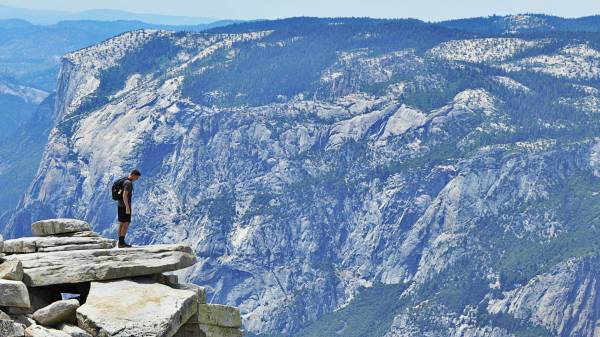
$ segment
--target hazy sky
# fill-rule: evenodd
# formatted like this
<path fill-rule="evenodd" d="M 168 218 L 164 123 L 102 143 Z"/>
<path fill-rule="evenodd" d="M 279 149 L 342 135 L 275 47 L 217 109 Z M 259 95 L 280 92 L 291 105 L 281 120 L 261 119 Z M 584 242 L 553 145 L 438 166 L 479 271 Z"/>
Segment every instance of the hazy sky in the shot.
<path fill-rule="evenodd" d="M 576 17 L 600 14 L 600 0 L 432 0 L 265 0 L 216 0 L 212 1 L 198 0 L 194 1 L 190 0 L 0 0 L 0 4 L 23 8 L 77 11 L 89 9 L 119 9 L 141 13 L 146 13 L 240 19 L 267 18 L 277 18 L 295 16 L 360 16 L 404 18 L 408 17 L 431 21 L 478 16 L 512 14 L 529 12 L 550 14 L 568 17 Z"/>

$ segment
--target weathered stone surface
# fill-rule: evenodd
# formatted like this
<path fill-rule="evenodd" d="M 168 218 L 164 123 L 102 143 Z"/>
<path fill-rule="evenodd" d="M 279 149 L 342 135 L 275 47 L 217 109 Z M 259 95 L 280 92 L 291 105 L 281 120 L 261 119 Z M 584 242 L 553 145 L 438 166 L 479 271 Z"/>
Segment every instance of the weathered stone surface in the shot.
<path fill-rule="evenodd" d="M 184 323 L 196 313 L 197 307 L 197 294 L 193 291 L 173 289 L 167 286 L 148 280 L 120 280 L 104 282 L 93 282 L 86 303 L 77 310 L 77 317 L 78 325 L 92 335 L 106 337 L 110 336 L 121 337 L 137 336 L 154 337 L 169 337 L 174 335 Z"/>
<path fill-rule="evenodd" d="M 0 336 L 5 337 L 23 337 L 25 334 L 25 327 L 21 324 L 8 320 L 0 320 Z"/>
<path fill-rule="evenodd" d="M 40 324 L 46 326 L 50 326 L 55 325 L 61 323 L 74 323 L 76 319 L 75 315 L 76 309 L 80 307 L 79 301 L 75 299 L 71 299 L 69 300 L 63 300 L 55 302 L 49 305 L 36 311 L 33 315 L 33 319 Z"/>
<path fill-rule="evenodd" d="M 32 253 L 36 252 L 36 248 L 35 243 L 38 237 L 25 237 L 27 238 L 22 238 L 10 240 L 5 241 L 4 243 L 2 252 L 7 254 L 20 253 Z"/>
<path fill-rule="evenodd" d="M 90 225 L 86 222 L 81 220 L 73 219 L 49 219 L 35 222 L 31 225 L 32 232 L 34 236 L 45 236 L 57 234 L 70 233 L 86 231 L 91 231 Z"/>
<path fill-rule="evenodd" d="M 140 276 L 181 269 L 192 265 L 196 262 L 196 258 L 189 246 L 181 245 L 158 245 L 154 246 L 140 247 L 126 249 L 113 249 L 66 251 L 43 253 L 19 254 L 8 256 L 8 260 L 16 259 L 22 261 L 24 272 L 23 281 L 29 286 L 34 287 L 57 284 L 76 283 Z"/>
<path fill-rule="evenodd" d="M 3 280 L 0 279 L 0 306 L 13 307 L 21 307 L 28 308 L 30 305 L 28 290 L 25 284 L 19 281 Z"/>
<path fill-rule="evenodd" d="M 190 290 L 194 291 L 198 293 L 198 303 L 201 304 L 205 304 L 206 302 L 206 289 L 203 287 L 199 286 L 195 284 L 187 283 L 183 284 L 177 284 L 173 286 L 173 287 L 177 289 Z"/>
<path fill-rule="evenodd" d="M 115 241 L 106 238 L 90 236 L 78 237 L 69 237 L 47 236 L 45 237 L 31 237 L 9 240 L 5 241 L 3 252 L 9 254 L 18 254 L 40 252 L 64 251 L 75 250 L 108 249 L 115 247 Z"/>
<path fill-rule="evenodd" d="M 70 335 L 64 332 L 58 330 L 46 328 L 39 325 L 33 325 L 24 330 L 27 337 L 71 337 Z"/>
<path fill-rule="evenodd" d="M 238 328 L 233 328 L 223 327 L 211 325 L 199 324 L 200 331 L 201 329 L 207 337 L 243 337 L 243 332 Z"/>
<path fill-rule="evenodd" d="M 199 307 L 198 321 L 200 324 L 213 325 L 217 326 L 226 327 L 237 328 L 242 327 L 242 322 L 240 314 L 239 309 L 234 307 L 216 304 L 200 304 Z"/>
<path fill-rule="evenodd" d="M 10 280 L 17 281 L 22 281 L 23 275 L 23 269 L 21 261 L 7 261 L 0 264 L 0 279 Z"/>
<path fill-rule="evenodd" d="M 82 329 L 76 326 L 69 324 L 61 323 L 56 326 L 57 331 L 58 330 L 66 333 L 72 337 L 92 337 L 92 336 Z"/>

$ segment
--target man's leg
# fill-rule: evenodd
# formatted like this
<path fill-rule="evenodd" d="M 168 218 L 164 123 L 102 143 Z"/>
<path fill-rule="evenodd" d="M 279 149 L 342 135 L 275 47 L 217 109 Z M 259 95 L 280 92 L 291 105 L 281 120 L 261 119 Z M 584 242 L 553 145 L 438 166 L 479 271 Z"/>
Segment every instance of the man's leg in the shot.
<path fill-rule="evenodd" d="M 128 229 L 130 222 L 124 222 L 123 225 L 122 235 L 124 238 L 127 234 Z"/>
<path fill-rule="evenodd" d="M 123 247 L 126 246 L 125 239 L 125 237 L 127 233 L 129 225 L 129 222 L 120 222 L 119 225 L 118 235 L 119 237 L 118 245 L 119 247 Z"/>

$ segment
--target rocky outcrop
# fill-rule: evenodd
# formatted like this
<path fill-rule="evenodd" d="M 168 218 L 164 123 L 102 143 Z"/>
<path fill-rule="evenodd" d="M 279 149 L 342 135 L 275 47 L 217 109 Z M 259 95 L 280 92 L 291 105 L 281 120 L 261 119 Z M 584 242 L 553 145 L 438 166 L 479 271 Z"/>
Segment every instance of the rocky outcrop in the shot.
<path fill-rule="evenodd" d="M 59 284 L 75 283 L 122 278 L 152 274 L 182 269 L 193 265 L 196 260 L 189 247 L 182 245 L 159 245 L 155 246 L 141 247 L 127 249 L 102 249 L 52 252 L 47 253 L 16 254 L 7 257 L 7 260 L 17 260 L 22 262 L 24 273 L 23 280 L 29 286 L 35 287 Z"/>
<path fill-rule="evenodd" d="M 36 232 L 53 236 L 48 236 L 10 240 L 4 251 L 7 255 L 0 260 L 0 276 L 11 279 L 0 279 L 0 305 L 8 314 L 0 312 L 0 337 L 123 337 L 128 336 L 161 337 L 184 336 L 221 337 L 242 335 L 240 312 L 235 308 L 220 305 L 206 304 L 206 289 L 196 285 L 179 283 L 176 275 L 162 273 L 192 266 L 196 260 L 189 247 L 184 245 L 161 245 L 123 249 L 114 249 L 112 242 L 92 232 L 85 226 L 75 227 L 83 222 L 67 219 L 36 222 Z M 99 248 L 90 249 L 90 240 L 105 245 Z M 70 294 L 76 298 L 61 300 L 62 294 Z M 43 252 L 43 247 L 51 247 L 57 251 Z M 82 231 L 65 233 L 74 229 Z M 36 253 L 27 253 L 33 249 Z"/>

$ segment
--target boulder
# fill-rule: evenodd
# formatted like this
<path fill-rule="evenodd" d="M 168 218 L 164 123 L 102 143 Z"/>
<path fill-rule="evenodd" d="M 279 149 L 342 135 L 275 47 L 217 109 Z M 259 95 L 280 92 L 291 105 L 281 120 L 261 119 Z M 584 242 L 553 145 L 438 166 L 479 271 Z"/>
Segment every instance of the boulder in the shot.
<path fill-rule="evenodd" d="M 26 336 L 31 337 L 71 337 L 70 335 L 64 332 L 58 330 L 46 328 L 39 325 L 32 325 L 25 329 L 25 332 Z"/>
<path fill-rule="evenodd" d="M 123 280 L 103 282 L 93 282 L 86 302 L 77 311 L 78 326 L 95 336 L 116 337 L 142 336 L 147 337 L 171 337 L 178 331 L 180 327 L 196 313 L 197 307 L 197 293 L 192 291 L 174 289 L 147 279 L 148 280 Z"/>
<path fill-rule="evenodd" d="M 115 241 L 106 238 L 89 236 L 79 237 L 70 237 L 48 236 L 46 237 L 31 237 L 9 240 L 5 241 L 3 252 L 7 254 L 19 254 L 39 252 L 67 251 L 74 250 L 110 249 L 115 247 Z"/>
<path fill-rule="evenodd" d="M 56 329 L 63 332 L 67 333 L 69 336 L 74 337 L 92 337 L 92 336 L 82 329 L 76 326 L 68 324 L 63 323 L 56 325 Z"/>
<path fill-rule="evenodd" d="M 0 320 L 0 336 L 5 337 L 23 337 L 25 334 L 25 327 L 21 324 L 8 320 Z"/>
<path fill-rule="evenodd" d="M 7 260 L 18 260 L 22 262 L 24 271 L 23 281 L 30 287 L 36 287 L 48 285 L 76 283 L 133 277 L 177 270 L 191 266 L 196 262 L 196 258 L 189 246 L 183 245 L 158 245 L 125 249 L 113 249 L 66 251 L 43 253 L 19 254 L 7 256 Z"/>
<path fill-rule="evenodd" d="M 23 275 L 23 269 L 21 261 L 16 261 L 6 261 L 0 264 L 0 279 L 10 280 L 17 281 L 22 281 Z"/>
<path fill-rule="evenodd" d="M 234 307 L 216 304 L 201 304 L 199 306 L 198 323 L 208 325 L 212 325 L 224 327 L 237 328 L 242 327 L 242 322 L 239 310 L 238 308 Z"/>
<path fill-rule="evenodd" d="M 71 233 L 78 232 L 87 231 L 91 231 L 90 225 L 86 222 L 81 220 L 73 219 L 50 219 L 34 222 L 31 226 L 32 232 L 34 236 L 45 236 L 57 234 Z"/>
<path fill-rule="evenodd" d="M 74 323 L 76 320 L 76 315 L 75 317 L 76 310 L 80 305 L 79 301 L 75 299 L 71 299 L 69 300 L 63 300 L 55 302 L 47 306 L 36 311 L 33 315 L 33 319 L 40 324 L 46 326 L 52 326 L 61 323 Z"/>
<path fill-rule="evenodd" d="M 0 306 L 11 307 L 15 307 L 26 308 L 30 307 L 30 303 L 28 290 L 26 286 L 23 282 L 18 281 L 4 280 L 0 279 Z"/>
<path fill-rule="evenodd" d="M 4 236 L 0 235 L 0 252 L 2 252 L 3 244 L 3 237 Z"/>

